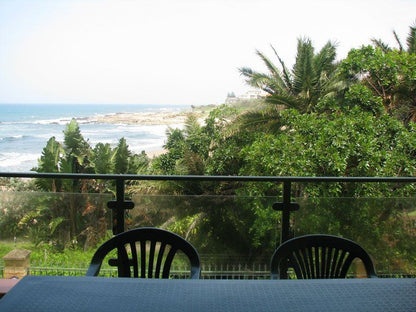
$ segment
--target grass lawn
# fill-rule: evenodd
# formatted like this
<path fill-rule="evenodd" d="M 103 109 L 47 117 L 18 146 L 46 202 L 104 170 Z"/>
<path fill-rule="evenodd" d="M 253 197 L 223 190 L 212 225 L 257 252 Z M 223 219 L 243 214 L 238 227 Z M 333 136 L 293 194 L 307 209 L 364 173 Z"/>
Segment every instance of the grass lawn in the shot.
<path fill-rule="evenodd" d="M 16 249 L 25 249 L 31 251 L 30 258 L 32 264 L 35 263 L 40 264 L 43 266 L 51 266 L 70 267 L 76 265 L 87 267 L 94 253 L 95 249 L 87 251 L 75 248 L 67 248 L 61 252 L 57 251 L 50 246 L 45 244 L 37 246 L 29 242 L 18 242 L 16 245 Z M 15 248 L 15 245 L 13 241 L 0 241 L 0 259 Z"/>

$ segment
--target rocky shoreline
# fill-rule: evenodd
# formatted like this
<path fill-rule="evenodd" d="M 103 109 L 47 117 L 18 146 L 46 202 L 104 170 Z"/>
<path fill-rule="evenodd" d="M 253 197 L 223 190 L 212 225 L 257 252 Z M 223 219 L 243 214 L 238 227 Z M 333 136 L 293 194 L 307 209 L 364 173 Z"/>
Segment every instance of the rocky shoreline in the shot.
<path fill-rule="evenodd" d="M 206 118 L 212 106 L 202 107 L 186 109 L 179 111 L 158 111 L 134 113 L 123 112 L 105 115 L 101 115 L 92 117 L 82 118 L 82 123 L 100 123 L 115 124 L 138 125 L 162 125 L 176 127 L 182 127 L 190 114 L 195 114 L 202 125 L 204 119 Z M 149 158 L 153 158 L 167 152 L 163 149 L 159 149 L 161 150 L 145 151 Z"/>
<path fill-rule="evenodd" d="M 118 124 L 128 124 L 151 125 L 162 125 L 183 124 L 187 117 L 190 112 L 189 111 L 175 112 L 161 111 L 163 112 L 154 112 L 132 113 L 119 113 L 94 117 L 89 120 L 91 122 L 105 123 Z"/>
<path fill-rule="evenodd" d="M 122 124 L 126 124 L 133 125 L 131 124 L 144 125 L 183 125 L 190 114 L 195 114 L 201 122 L 208 114 L 212 106 L 207 107 L 195 107 L 178 111 L 170 111 L 166 110 L 160 111 L 145 112 L 133 113 L 123 112 L 86 118 L 81 121 L 84 123 L 99 123 Z"/>

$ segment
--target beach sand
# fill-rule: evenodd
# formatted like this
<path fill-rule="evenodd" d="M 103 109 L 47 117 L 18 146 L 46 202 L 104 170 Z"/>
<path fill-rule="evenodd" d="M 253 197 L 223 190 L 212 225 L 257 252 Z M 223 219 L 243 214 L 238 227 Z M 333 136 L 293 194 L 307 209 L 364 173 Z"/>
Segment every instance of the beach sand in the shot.
<path fill-rule="evenodd" d="M 167 150 L 161 149 L 162 150 L 150 151 L 145 151 L 146 155 L 151 159 L 159 156 L 167 152 Z"/>

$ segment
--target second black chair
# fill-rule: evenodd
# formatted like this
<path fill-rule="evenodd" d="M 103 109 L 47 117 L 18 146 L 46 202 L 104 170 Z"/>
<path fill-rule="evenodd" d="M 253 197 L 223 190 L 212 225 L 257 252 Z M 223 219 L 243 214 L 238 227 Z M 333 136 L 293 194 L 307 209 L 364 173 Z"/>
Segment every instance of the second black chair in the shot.
<path fill-rule="evenodd" d="M 109 264 L 118 268 L 118 277 L 132 277 L 151 278 L 169 278 L 170 271 L 173 260 L 178 251 L 182 251 L 188 258 L 191 266 L 190 273 L 190 278 L 197 279 L 200 277 L 200 258 L 195 248 L 187 241 L 178 235 L 169 231 L 161 229 L 144 227 L 131 230 L 117 235 L 108 240 L 98 248 L 93 257 L 88 270 L 85 276 L 98 276 L 104 258 L 113 250 L 117 250 L 117 257 L 109 260 Z"/>
<path fill-rule="evenodd" d="M 276 279 L 287 278 L 286 268 L 293 268 L 298 279 L 345 278 L 350 267 L 355 257 L 362 261 L 366 270 L 367 277 L 377 277 L 373 263 L 367 252 L 358 244 L 350 240 L 340 237 L 329 235 L 313 234 L 293 238 L 281 244 L 276 250 L 272 257 L 271 264 L 271 278 Z"/>

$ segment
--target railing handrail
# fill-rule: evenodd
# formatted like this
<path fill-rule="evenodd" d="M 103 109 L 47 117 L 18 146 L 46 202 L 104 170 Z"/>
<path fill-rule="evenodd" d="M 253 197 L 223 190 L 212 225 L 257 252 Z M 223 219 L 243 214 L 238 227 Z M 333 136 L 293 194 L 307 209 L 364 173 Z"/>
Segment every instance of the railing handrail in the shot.
<path fill-rule="evenodd" d="M 46 173 L 24 172 L 0 172 L 0 177 L 33 178 L 48 178 L 71 179 L 91 179 L 114 180 L 151 180 L 166 181 L 170 180 L 175 181 L 181 181 L 185 180 L 196 181 L 224 181 L 247 182 L 332 182 L 361 182 L 408 183 L 416 183 L 416 177 L 349 177 L 307 176 L 227 176 L 205 175 L 148 175 L 126 174 L 96 174 L 74 173 Z"/>

